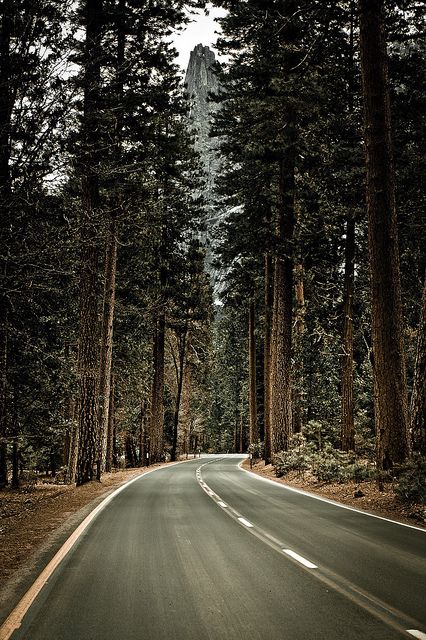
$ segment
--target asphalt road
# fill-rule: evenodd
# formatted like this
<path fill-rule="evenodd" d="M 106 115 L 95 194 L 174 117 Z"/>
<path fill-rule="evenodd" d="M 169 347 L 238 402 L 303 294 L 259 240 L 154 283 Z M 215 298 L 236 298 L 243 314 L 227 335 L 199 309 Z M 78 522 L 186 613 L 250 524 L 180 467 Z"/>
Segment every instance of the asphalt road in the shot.
<path fill-rule="evenodd" d="M 198 640 L 241 639 L 276 640 L 389 640 L 406 637 L 426 638 L 426 533 L 346 509 L 260 480 L 238 468 L 236 457 L 202 459 L 157 470 L 138 479 L 123 490 L 97 515 L 47 582 L 24 617 L 20 628 L 13 633 L 12 640 Z"/>

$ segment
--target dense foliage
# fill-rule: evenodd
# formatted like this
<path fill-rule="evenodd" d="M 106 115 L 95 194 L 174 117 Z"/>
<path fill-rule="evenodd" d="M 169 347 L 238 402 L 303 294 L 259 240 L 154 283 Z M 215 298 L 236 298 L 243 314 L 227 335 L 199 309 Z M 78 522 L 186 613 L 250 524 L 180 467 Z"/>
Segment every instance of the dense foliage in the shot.
<path fill-rule="evenodd" d="M 372 248 L 365 199 L 365 163 L 363 149 L 363 98 L 369 88 L 361 83 L 361 66 L 360 22 L 364 3 L 348 2 L 219 2 L 214 3 L 229 10 L 221 21 L 222 33 L 218 48 L 230 58 L 218 71 L 222 88 L 221 109 L 215 121 L 214 134 L 221 136 L 222 171 L 219 180 L 219 207 L 229 211 L 219 239 L 218 259 L 224 268 L 222 327 L 230 332 L 237 319 L 246 332 L 246 351 L 249 345 L 248 324 L 250 301 L 256 301 L 257 410 L 261 439 L 266 416 L 264 408 L 270 402 L 272 443 L 277 472 L 314 466 L 318 479 L 368 476 L 374 459 L 376 434 L 385 427 L 377 407 L 375 426 L 373 380 L 375 349 L 371 326 L 372 292 L 370 288 Z M 418 2 L 388 3 L 378 15 L 387 41 L 398 226 L 400 248 L 404 335 L 409 387 L 401 396 L 412 396 L 412 417 L 417 416 L 409 448 L 424 454 L 424 392 L 414 388 L 419 377 L 424 329 L 420 318 L 425 269 L 423 240 L 418 226 L 423 226 L 424 194 L 418 172 L 422 173 L 423 153 L 418 147 L 424 125 L 425 93 L 420 75 L 425 61 L 424 15 Z M 276 312 L 281 314 L 280 325 L 292 324 L 283 349 L 273 343 L 281 338 L 272 325 L 272 346 L 267 334 L 268 320 L 273 326 Z M 291 369 L 289 374 L 267 378 L 265 353 L 271 353 L 272 368 Z M 274 408 L 280 380 L 291 388 L 278 413 Z M 268 310 L 267 294 L 280 277 L 274 311 Z M 253 419 L 247 402 L 244 420 L 249 441 Z M 378 464 L 386 469 L 392 465 L 389 456 L 378 451 Z M 291 434 L 302 430 L 309 442 L 301 447 Z M 284 429 L 287 436 L 274 446 L 274 432 Z M 290 264 L 286 277 L 276 270 L 280 261 Z M 402 442 L 400 454 L 394 450 L 395 462 L 406 455 Z M 290 429 L 286 424 L 285 406 L 290 406 Z M 273 277 L 267 271 L 267 260 L 276 267 Z M 233 391 L 229 384 L 227 396 L 232 403 Z M 288 291 L 280 308 L 283 287 Z M 398 314 L 388 305 L 387 314 Z M 241 406 L 234 399 L 234 413 Z M 223 370 L 217 376 L 224 382 Z"/>
<path fill-rule="evenodd" d="M 206 3 L 181 1 L 144 3 L 128 0 L 35 1 L 13 0 L 2 4 L 0 16 L 0 487 L 17 483 L 23 470 L 43 470 L 81 484 L 116 466 L 136 466 L 199 451 L 249 451 L 275 463 L 277 474 L 311 471 L 320 481 L 368 478 L 376 462 L 383 478 L 398 476 L 398 494 L 413 501 L 425 491 L 418 479 L 425 453 L 425 317 L 423 228 L 425 149 L 425 18 L 418 1 L 384 2 L 313 0 L 216 0 L 213 4 L 227 10 L 218 47 L 229 61 L 216 67 L 221 89 L 210 134 L 217 139 L 220 173 L 215 182 L 214 205 L 201 197 L 205 180 L 187 124 L 187 105 L 169 41 L 171 33 L 188 19 L 187 9 Z M 223 222 L 215 227 L 215 267 L 221 274 L 215 306 L 200 237 L 211 211 Z M 373 114 L 369 111 L 372 83 L 383 101 Z M 383 117 L 385 135 L 382 141 L 375 117 Z M 387 171 L 374 183 L 377 166 Z M 371 37 L 375 25 L 381 38 Z"/>

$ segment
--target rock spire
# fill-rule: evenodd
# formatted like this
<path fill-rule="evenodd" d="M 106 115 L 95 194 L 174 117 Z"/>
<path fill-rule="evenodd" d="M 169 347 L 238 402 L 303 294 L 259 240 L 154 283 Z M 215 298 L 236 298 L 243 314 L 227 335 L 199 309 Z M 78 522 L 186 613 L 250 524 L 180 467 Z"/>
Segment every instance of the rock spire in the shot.
<path fill-rule="evenodd" d="M 198 44 L 191 53 L 185 79 L 186 94 L 190 105 L 189 114 L 190 127 L 194 134 L 194 145 L 196 150 L 200 155 L 206 178 L 203 193 L 206 204 L 206 230 L 202 237 L 202 241 L 206 248 L 206 269 L 210 275 L 214 285 L 217 275 L 211 265 L 212 255 L 212 245 L 217 214 L 214 209 L 214 184 L 219 165 L 217 149 L 218 145 L 217 139 L 210 137 L 212 117 L 219 107 L 218 104 L 209 100 L 210 95 L 218 93 L 219 85 L 217 77 L 214 71 L 215 54 L 209 47 Z"/>

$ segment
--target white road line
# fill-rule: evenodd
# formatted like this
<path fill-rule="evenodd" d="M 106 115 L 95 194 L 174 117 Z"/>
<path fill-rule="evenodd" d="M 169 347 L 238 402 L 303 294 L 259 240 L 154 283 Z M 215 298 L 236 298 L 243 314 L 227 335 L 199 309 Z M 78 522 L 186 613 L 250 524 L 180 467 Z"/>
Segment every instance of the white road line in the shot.
<path fill-rule="evenodd" d="M 423 632 L 418 630 L 412 629 L 408 629 L 407 632 L 408 633 L 416 638 L 417 638 L 420 640 L 426 640 L 426 633 Z"/>
<path fill-rule="evenodd" d="M 222 507 L 225 508 L 228 506 L 222 501 L 218 501 L 218 503 L 217 504 Z"/>
<path fill-rule="evenodd" d="M 238 521 L 245 526 L 251 528 L 253 527 L 253 524 L 248 521 L 244 518 L 242 517 L 238 517 Z"/>
<path fill-rule="evenodd" d="M 249 470 L 242 467 L 244 460 L 243 460 L 236 466 L 242 471 L 249 474 L 257 480 L 267 482 L 288 491 L 304 495 L 313 499 L 328 503 L 337 507 L 352 511 L 367 516 L 381 520 L 387 521 L 387 522 L 426 533 L 426 529 L 413 525 L 400 522 L 353 507 L 340 503 L 334 500 L 322 497 L 308 491 L 305 491 L 259 475 Z"/>
<path fill-rule="evenodd" d="M 300 563 L 308 568 L 313 569 L 319 568 L 317 566 L 295 552 L 290 549 L 283 549 L 284 554 L 285 553 Z"/>

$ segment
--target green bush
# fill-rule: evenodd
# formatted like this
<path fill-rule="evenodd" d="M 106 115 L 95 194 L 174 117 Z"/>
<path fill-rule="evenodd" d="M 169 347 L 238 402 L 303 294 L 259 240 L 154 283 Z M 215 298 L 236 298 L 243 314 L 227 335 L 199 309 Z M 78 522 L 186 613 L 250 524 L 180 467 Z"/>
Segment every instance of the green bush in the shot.
<path fill-rule="evenodd" d="M 374 478 L 376 475 L 376 469 L 374 464 L 370 463 L 364 463 L 360 461 L 356 461 L 347 467 L 346 471 L 348 479 L 352 480 L 358 483 Z"/>
<path fill-rule="evenodd" d="M 398 497 L 404 502 L 411 504 L 415 503 L 426 504 L 426 457 L 422 456 L 415 456 L 401 468 L 397 481 L 394 486 L 394 490 Z"/>
<path fill-rule="evenodd" d="M 251 453 L 253 458 L 256 459 L 260 459 L 264 458 L 264 443 L 260 441 L 251 444 L 248 449 L 249 453 Z"/>
<path fill-rule="evenodd" d="M 308 443 L 302 434 L 295 434 L 290 438 L 289 450 L 280 452 L 274 456 L 273 463 L 277 477 L 281 477 L 287 474 L 291 471 L 296 471 L 300 476 L 311 467 L 313 455 L 316 447 L 312 443 Z"/>
<path fill-rule="evenodd" d="M 274 458 L 273 463 L 277 477 L 286 476 L 290 471 L 295 471 L 301 476 L 309 469 L 318 481 L 328 483 L 337 482 L 341 483 L 352 480 L 358 483 L 371 478 L 375 476 L 375 468 L 372 463 L 358 460 L 354 452 L 347 453 L 332 447 L 330 443 L 326 444 L 323 450 L 318 451 L 315 442 L 307 441 L 301 434 L 297 434 L 290 440 L 290 447 L 288 451 L 278 453 Z"/>

